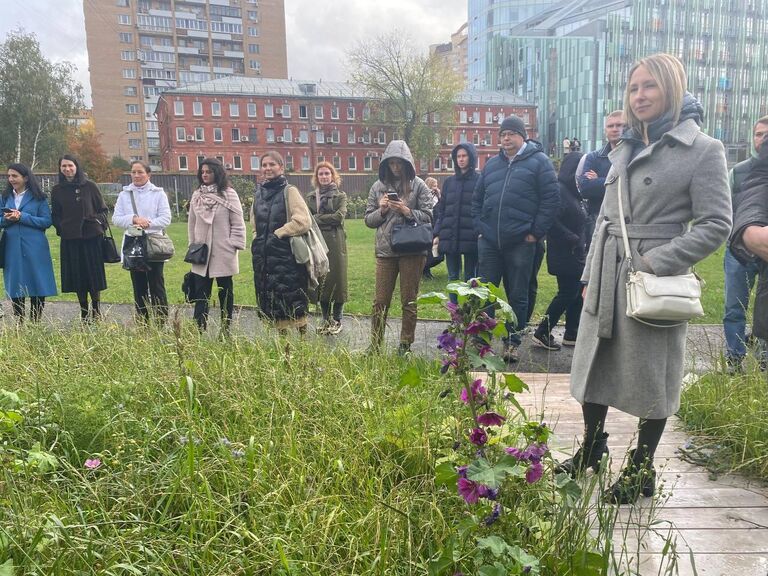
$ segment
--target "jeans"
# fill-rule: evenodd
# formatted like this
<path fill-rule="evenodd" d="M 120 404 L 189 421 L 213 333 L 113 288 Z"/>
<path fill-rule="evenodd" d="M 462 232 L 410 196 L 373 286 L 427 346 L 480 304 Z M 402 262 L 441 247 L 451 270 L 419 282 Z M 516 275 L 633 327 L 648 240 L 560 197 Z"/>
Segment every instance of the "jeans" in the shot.
<path fill-rule="evenodd" d="M 478 257 L 477 253 L 445 253 L 445 259 L 449 282 L 461 279 L 462 265 L 462 256 L 463 258 L 463 280 L 468 281 L 477 276 L 477 269 Z M 457 296 L 452 293 L 449 296 L 451 301 L 457 303 Z"/>
<path fill-rule="evenodd" d="M 528 304 L 525 324 L 528 324 L 533 314 L 536 304 L 538 289 L 538 275 L 545 256 L 545 243 L 543 239 L 541 239 L 536 242 L 536 250 L 529 284 L 528 297 Z"/>
<path fill-rule="evenodd" d="M 726 346 L 726 355 L 730 358 L 743 358 L 746 354 L 746 316 L 749 303 L 750 292 L 754 285 L 758 270 L 758 266 L 754 263 L 743 265 L 733 256 L 730 250 L 726 248 L 724 261 L 725 279 L 725 300 L 723 324 Z"/>
<path fill-rule="evenodd" d="M 522 331 L 525 327 L 528 309 L 528 299 L 530 280 L 532 274 L 537 244 L 536 242 L 522 242 L 501 250 L 482 236 L 478 241 L 479 273 L 483 281 L 490 282 L 498 286 L 503 282 L 506 297 L 515 315 L 515 322 L 507 322 L 508 335 L 504 341 L 515 346 L 519 346 L 521 342 Z"/>
<path fill-rule="evenodd" d="M 550 334 L 553 327 L 556 326 L 564 312 L 566 317 L 565 334 L 574 339 L 578 332 L 581 311 L 583 302 L 581 294 L 582 286 L 579 275 L 556 275 L 558 291 L 549 305 L 541 321 L 537 330 L 544 334 Z"/>

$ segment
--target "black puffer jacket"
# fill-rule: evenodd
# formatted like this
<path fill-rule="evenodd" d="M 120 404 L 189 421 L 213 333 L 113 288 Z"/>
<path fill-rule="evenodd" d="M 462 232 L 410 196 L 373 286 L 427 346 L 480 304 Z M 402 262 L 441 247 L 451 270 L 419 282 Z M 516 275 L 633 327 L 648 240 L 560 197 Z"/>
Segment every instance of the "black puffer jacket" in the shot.
<path fill-rule="evenodd" d="M 579 151 L 566 154 L 557 177 L 560 191 L 560 207 L 554 223 L 547 233 L 547 251 L 546 255 L 548 271 L 551 275 L 581 277 L 584 268 L 586 257 L 585 251 L 587 215 L 582 198 L 575 183 L 575 174 L 582 155 Z"/>
<path fill-rule="evenodd" d="M 488 161 L 478 180 L 473 197 L 472 210 L 476 231 L 500 249 L 521 243 L 528 233 L 539 239 L 544 236 L 554 221 L 559 205 L 559 192 L 556 173 L 549 159 L 542 151 L 541 143 L 528 139 L 523 152 L 509 160 L 503 151 Z"/>
<path fill-rule="evenodd" d="M 477 151 L 472 143 L 461 143 L 454 148 L 452 152 L 455 174 L 445 180 L 442 189 L 442 197 L 435 209 L 436 215 L 434 233 L 439 239 L 438 249 L 441 254 L 452 253 L 477 253 L 477 235 L 472 216 L 472 200 L 474 189 L 480 174 L 476 171 L 477 161 Z M 456 155 L 460 149 L 465 150 L 469 157 L 469 163 L 467 171 L 462 173 L 457 164 Z"/>
<path fill-rule="evenodd" d="M 288 320 L 301 318 L 307 314 L 308 306 L 308 280 L 306 267 L 295 262 L 288 237 L 279 238 L 273 233 L 287 222 L 285 191 L 287 183 L 284 177 L 269 180 L 256 189 L 254 201 L 254 209 L 256 236 L 253 241 L 251 247 L 256 293 L 261 311 L 271 320 Z"/>

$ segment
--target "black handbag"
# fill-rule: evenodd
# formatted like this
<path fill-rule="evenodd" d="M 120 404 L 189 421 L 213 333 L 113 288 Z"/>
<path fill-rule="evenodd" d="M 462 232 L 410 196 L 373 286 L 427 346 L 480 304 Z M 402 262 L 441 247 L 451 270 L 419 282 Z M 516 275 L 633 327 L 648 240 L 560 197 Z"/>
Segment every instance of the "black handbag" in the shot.
<path fill-rule="evenodd" d="M 111 232 L 111 229 L 108 223 L 108 235 L 106 231 L 102 237 L 102 251 L 103 261 L 106 263 L 119 263 L 121 260 L 120 255 L 116 247 L 116 244 Z"/>
<path fill-rule="evenodd" d="M 122 249 L 123 258 L 122 263 L 124 269 L 134 272 L 146 272 L 150 270 L 147 252 L 147 236 L 139 227 L 131 227 L 125 233 Z"/>
<path fill-rule="evenodd" d="M 185 302 L 190 303 L 194 301 L 194 273 L 190 272 L 185 273 L 181 287 Z"/>
<path fill-rule="evenodd" d="M 193 264 L 205 264 L 208 259 L 208 246 L 204 243 L 193 243 L 189 245 L 186 255 L 185 255 L 184 259 L 185 262 Z"/>
<path fill-rule="evenodd" d="M 416 253 L 426 251 L 431 248 L 433 240 L 432 226 L 428 223 L 419 223 L 414 221 L 410 223 L 396 224 L 392 227 L 391 244 L 393 251 L 397 253 Z"/>

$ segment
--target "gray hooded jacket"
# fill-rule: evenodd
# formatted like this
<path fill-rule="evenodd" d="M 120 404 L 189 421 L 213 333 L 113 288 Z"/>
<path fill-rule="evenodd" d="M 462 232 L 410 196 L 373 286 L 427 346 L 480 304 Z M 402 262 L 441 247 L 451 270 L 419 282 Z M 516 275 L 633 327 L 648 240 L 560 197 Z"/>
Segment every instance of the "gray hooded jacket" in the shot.
<path fill-rule="evenodd" d="M 379 180 L 371 187 L 368 198 L 365 215 L 365 222 L 368 227 L 376 229 L 375 242 L 375 257 L 393 257 L 406 256 L 411 254 L 396 253 L 392 250 L 391 243 L 392 228 L 395 224 L 409 222 L 431 223 L 432 219 L 433 197 L 430 191 L 423 181 L 416 176 L 413 158 L 407 144 L 401 140 L 394 140 L 389 143 L 383 155 L 379 168 Z M 400 185 L 393 185 L 384 181 L 387 173 L 385 167 L 390 158 L 397 158 L 404 161 L 407 179 L 410 184 L 410 193 L 406 195 L 399 189 Z M 379 205 L 380 200 L 386 193 L 396 192 L 411 210 L 411 216 L 410 220 L 391 209 L 382 214 Z M 413 254 L 427 254 L 426 251 Z"/>

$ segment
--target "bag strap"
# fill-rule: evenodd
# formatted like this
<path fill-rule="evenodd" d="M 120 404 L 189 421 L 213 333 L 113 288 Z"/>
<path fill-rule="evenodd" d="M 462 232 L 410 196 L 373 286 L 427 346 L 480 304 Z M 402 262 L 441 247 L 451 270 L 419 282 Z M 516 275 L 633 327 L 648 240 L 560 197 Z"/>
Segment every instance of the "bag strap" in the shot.
<path fill-rule="evenodd" d="M 635 272 L 633 265 L 631 253 L 623 208 L 621 181 L 621 177 L 618 177 L 618 201 L 620 221 L 625 257 L 627 261 L 629 272 L 631 274 Z"/>
<path fill-rule="evenodd" d="M 129 190 L 131 201 L 132 206 L 134 213 L 135 216 L 139 216 L 136 204 L 133 190 Z"/>

